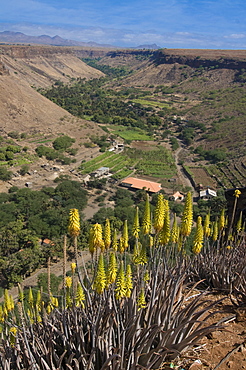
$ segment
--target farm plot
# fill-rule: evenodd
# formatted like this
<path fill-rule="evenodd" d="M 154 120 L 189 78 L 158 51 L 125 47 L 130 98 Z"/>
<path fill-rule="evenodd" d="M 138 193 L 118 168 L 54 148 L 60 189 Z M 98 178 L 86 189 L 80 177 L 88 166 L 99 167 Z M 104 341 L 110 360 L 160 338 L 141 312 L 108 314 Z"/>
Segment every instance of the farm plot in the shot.
<path fill-rule="evenodd" d="M 105 152 L 105 153 L 81 165 L 80 168 L 82 174 L 87 174 L 92 172 L 96 170 L 101 167 L 108 167 L 110 168 L 110 172 L 114 173 L 114 174 L 113 178 L 118 179 L 124 178 L 126 176 L 133 171 L 130 168 L 135 161 L 127 156 L 128 155 L 119 154 L 115 154 L 111 152 Z M 127 173 L 127 175 L 124 174 Z"/>
<path fill-rule="evenodd" d="M 135 127 L 133 128 L 126 126 L 120 126 L 113 125 L 106 127 L 116 135 L 120 137 L 125 140 L 130 141 L 136 140 L 145 141 L 152 141 L 153 139 L 153 137 L 145 132 L 145 131 L 140 129 L 140 128 Z"/>
<path fill-rule="evenodd" d="M 246 185 L 246 168 L 245 168 L 243 163 L 231 163 L 227 165 L 224 164 L 212 165 L 208 168 L 210 174 L 211 174 L 216 178 L 217 182 L 225 188 L 240 187 L 242 187 Z"/>
<path fill-rule="evenodd" d="M 202 184 L 203 186 L 207 186 L 215 188 L 217 187 L 217 181 L 213 178 L 210 175 L 206 169 L 201 167 L 191 167 L 189 168 L 193 178 L 195 184 Z"/>
<path fill-rule="evenodd" d="M 175 176 L 176 172 L 176 168 L 174 159 L 170 151 L 163 147 L 159 149 L 147 152 L 141 152 L 141 158 L 136 165 L 136 169 L 138 173 L 159 178 L 164 178 L 162 179 L 169 178 Z"/>

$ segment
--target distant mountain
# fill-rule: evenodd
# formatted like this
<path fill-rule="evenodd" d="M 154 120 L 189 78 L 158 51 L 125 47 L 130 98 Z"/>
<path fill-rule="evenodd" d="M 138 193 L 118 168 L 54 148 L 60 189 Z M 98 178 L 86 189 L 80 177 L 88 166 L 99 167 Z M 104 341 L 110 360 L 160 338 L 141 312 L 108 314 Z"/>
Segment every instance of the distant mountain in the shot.
<path fill-rule="evenodd" d="M 160 49 L 161 47 L 155 44 L 143 44 L 145 45 L 140 45 L 136 47 L 133 48 L 135 49 Z"/>
<path fill-rule="evenodd" d="M 47 35 L 36 36 L 32 36 L 26 35 L 20 32 L 3 31 L 5 32 L 0 32 L 0 43 L 6 43 L 21 44 L 19 43 L 28 44 L 41 44 L 45 45 L 64 46 L 74 46 L 97 47 L 103 47 L 112 48 L 113 46 L 112 45 L 104 44 L 99 44 L 95 42 L 81 42 L 73 40 L 64 39 L 57 35 L 53 37 L 51 37 Z"/>

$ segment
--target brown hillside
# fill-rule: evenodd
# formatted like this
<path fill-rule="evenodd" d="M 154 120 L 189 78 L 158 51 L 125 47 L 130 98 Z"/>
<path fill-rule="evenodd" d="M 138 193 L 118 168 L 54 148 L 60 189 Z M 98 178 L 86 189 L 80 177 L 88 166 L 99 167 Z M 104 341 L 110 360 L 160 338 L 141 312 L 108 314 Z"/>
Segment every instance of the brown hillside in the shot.
<path fill-rule="evenodd" d="M 0 50 L 0 62 L 11 75 L 17 74 L 32 86 L 37 87 L 48 87 L 57 81 L 61 81 L 68 84 L 72 79 L 81 78 L 89 79 L 102 77 L 103 73 L 85 64 L 82 60 L 75 56 L 70 48 L 53 47 L 35 46 L 37 47 L 19 46 L 2 46 Z"/>
<path fill-rule="evenodd" d="M 1 129 L 3 133 L 16 130 L 20 132 L 31 132 L 43 134 L 52 133 L 50 134 L 65 133 L 75 137 L 79 135 L 86 137 L 86 134 L 101 131 L 95 123 L 73 118 L 69 113 L 47 99 L 30 86 L 41 87 L 48 87 L 58 80 L 68 84 L 72 79 L 81 78 L 89 79 L 103 76 L 103 73 L 87 65 L 78 58 L 70 53 L 70 50 L 61 48 L 16 46 L 1 46 L 0 53 L 0 117 Z"/>

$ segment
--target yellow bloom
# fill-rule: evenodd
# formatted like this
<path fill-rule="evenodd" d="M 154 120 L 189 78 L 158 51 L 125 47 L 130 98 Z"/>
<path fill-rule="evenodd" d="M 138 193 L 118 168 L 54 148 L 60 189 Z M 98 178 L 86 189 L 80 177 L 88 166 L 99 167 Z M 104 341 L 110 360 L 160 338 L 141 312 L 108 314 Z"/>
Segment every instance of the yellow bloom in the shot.
<path fill-rule="evenodd" d="M 204 237 L 206 237 L 206 238 L 210 236 L 211 231 L 210 226 L 210 212 L 206 214 L 204 222 Z"/>
<path fill-rule="evenodd" d="M 139 216 L 138 209 L 139 211 L 138 207 L 136 207 L 135 212 L 133 224 L 132 231 L 132 235 L 136 238 L 138 238 L 140 230 L 139 221 Z"/>
<path fill-rule="evenodd" d="M 112 248 L 115 250 L 113 251 L 117 251 L 118 249 L 118 244 L 117 235 L 117 231 L 118 230 L 114 229 L 114 233 L 113 237 Z"/>
<path fill-rule="evenodd" d="M 225 209 L 222 209 L 219 220 L 219 229 L 220 231 L 224 229 L 225 227 Z"/>
<path fill-rule="evenodd" d="M 76 302 L 76 306 L 81 306 L 83 308 L 85 307 L 84 303 L 85 299 L 85 296 L 84 291 L 80 283 L 78 283 L 77 288 L 75 302 Z"/>
<path fill-rule="evenodd" d="M 237 198 L 239 198 L 240 194 L 241 196 L 241 191 L 238 189 L 236 189 L 234 193 L 234 196 Z"/>
<path fill-rule="evenodd" d="M 126 269 L 126 273 L 125 282 L 126 294 L 125 294 L 128 299 L 131 295 L 131 292 L 133 288 L 132 277 L 132 273 L 131 266 L 132 265 L 128 264 Z"/>
<path fill-rule="evenodd" d="M 110 253 L 109 262 L 107 274 L 107 280 L 108 284 L 111 284 L 115 282 L 117 274 L 117 263 L 115 253 L 112 252 Z"/>
<path fill-rule="evenodd" d="M 151 216 L 150 209 L 149 196 L 147 192 L 146 197 L 146 199 L 144 213 L 143 217 L 142 226 L 143 234 L 145 235 L 150 233 L 151 231 Z"/>
<path fill-rule="evenodd" d="M 146 282 L 147 283 L 150 279 L 149 271 L 147 269 L 144 275 L 144 279 L 143 277 L 144 282 Z"/>
<path fill-rule="evenodd" d="M 109 248 L 111 244 L 111 232 L 110 223 L 109 219 L 106 219 L 104 229 L 104 243 L 106 251 L 108 248 L 109 250 Z"/>
<path fill-rule="evenodd" d="M 10 345 L 13 347 L 15 345 L 17 333 L 17 328 L 15 327 L 11 327 L 9 331 L 10 337 Z"/>
<path fill-rule="evenodd" d="M 177 219 L 176 214 L 174 214 L 174 218 L 172 227 L 170 237 L 171 242 L 176 243 L 178 242 L 179 234 L 179 228 L 177 224 Z"/>
<path fill-rule="evenodd" d="M 123 264 L 123 262 L 121 262 L 121 265 L 119 270 L 118 273 L 116 281 L 115 292 L 115 296 L 118 301 L 126 296 L 126 287 L 125 274 Z"/>
<path fill-rule="evenodd" d="M 128 227 L 127 220 L 124 221 L 123 230 L 122 236 L 123 240 L 123 245 L 125 251 L 128 247 Z"/>
<path fill-rule="evenodd" d="M 138 310 L 142 310 L 141 309 L 146 307 L 146 302 L 145 298 L 144 289 L 142 288 L 138 297 L 137 303 L 138 309 Z"/>
<path fill-rule="evenodd" d="M 71 264 L 71 268 L 72 274 L 74 274 L 76 269 L 76 263 L 72 262 Z"/>
<path fill-rule="evenodd" d="M 78 209 L 72 208 L 74 209 L 70 209 L 69 217 L 68 230 L 69 234 L 74 237 L 78 236 L 80 232 L 80 219 Z"/>
<path fill-rule="evenodd" d="M 161 231 L 160 230 L 163 228 L 164 220 L 164 205 L 163 194 L 158 194 L 157 202 L 156 207 L 154 213 L 154 219 L 153 226 L 156 232 L 156 233 Z"/>
<path fill-rule="evenodd" d="M 193 218 L 193 214 L 192 197 L 191 192 L 188 192 L 186 197 L 184 209 L 182 217 L 181 226 L 181 234 L 184 236 L 189 236 L 191 231 Z"/>
<path fill-rule="evenodd" d="M 201 222 L 201 218 L 198 217 L 198 219 L 196 231 L 193 243 L 193 247 L 192 249 L 193 253 L 197 254 L 200 253 L 203 246 L 203 228 Z"/>
<path fill-rule="evenodd" d="M 69 276 L 68 275 L 65 279 L 66 286 L 67 288 L 71 288 L 72 284 L 72 278 Z"/>
<path fill-rule="evenodd" d="M 102 235 L 102 228 L 101 224 L 97 223 L 93 225 L 91 229 L 90 241 L 91 245 L 91 249 L 90 251 L 94 249 L 94 250 L 99 248 L 103 249 L 104 247 L 104 243 Z"/>
<path fill-rule="evenodd" d="M 103 254 L 100 254 L 99 260 L 98 263 L 96 275 L 93 286 L 96 291 L 98 294 L 102 294 L 106 286 L 106 275 L 104 265 L 104 261 Z"/>
<path fill-rule="evenodd" d="M 213 232 L 212 237 L 213 241 L 216 241 L 218 238 L 218 221 L 216 220 L 213 225 Z"/>

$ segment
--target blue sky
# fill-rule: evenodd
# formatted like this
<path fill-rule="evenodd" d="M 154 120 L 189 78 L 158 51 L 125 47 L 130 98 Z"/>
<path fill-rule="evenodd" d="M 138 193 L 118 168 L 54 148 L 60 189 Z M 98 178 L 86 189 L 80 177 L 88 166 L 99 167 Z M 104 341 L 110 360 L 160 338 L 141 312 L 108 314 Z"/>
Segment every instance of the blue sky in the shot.
<path fill-rule="evenodd" d="M 132 47 L 144 44 L 156 44 L 161 47 L 174 48 L 201 48 L 224 49 L 246 49 L 246 0 L 240 0 L 133 0 L 30 0 L 8 0 L 2 2 L 0 16 L 0 31 L 17 31 L 36 36 L 44 34 L 51 36 L 59 35 L 64 38 L 87 42 L 91 41 L 125 47 Z"/>

